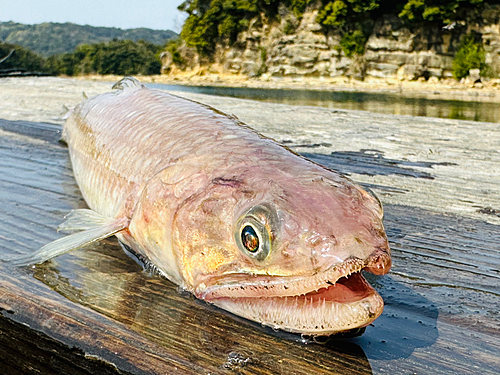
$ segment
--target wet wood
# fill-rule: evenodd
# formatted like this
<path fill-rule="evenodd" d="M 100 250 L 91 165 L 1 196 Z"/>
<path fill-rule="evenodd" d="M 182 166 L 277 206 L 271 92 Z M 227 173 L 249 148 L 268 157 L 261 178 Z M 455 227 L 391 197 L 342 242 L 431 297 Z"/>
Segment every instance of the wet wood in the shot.
<path fill-rule="evenodd" d="M 491 207 L 483 213 L 467 209 L 472 203 L 457 203 L 458 209 L 448 209 L 446 197 L 428 198 L 434 202 L 421 203 L 425 194 L 417 191 L 410 200 L 414 188 L 428 187 L 460 198 L 463 193 L 457 176 L 446 180 L 440 177 L 451 169 L 459 171 L 472 162 L 456 148 L 461 142 L 453 142 L 457 157 L 436 157 L 422 161 L 406 160 L 379 142 L 377 152 L 365 151 L 353 143 L 331 155 L 330 146 L 333 142 L 276 125 L 267 127 L 267 133 L 320 163 L 349 174 L 375 190 L 385 204 L 385 224 L 393 251 L 394 267 L 389 276 L 369 278 L 386 302 L 384 313 L 360 338 L 334 338 L 321 343 L 308 342 L 299 336 L 277 332 L 238 318 L 192 298 L 166 280 L 146 273 L 126 255 L 112 238 L 86 249 L 78 250 L 32 268 L 15 268 L 0 262 L 0 373 L 151 374 L 351 374 L 396 373 L 437 374 L 473 373 L 496 374 L 500 372 L 500 244 L 500 229 L 496 214 L 498 208 L 485 198 L 480 198 L 477 210 Z M 0 253 L 3 258 L 29 252 L 58 237 L 55 229 L 69 209 L 86 207 L 72 176 L 66 147 L 59 143 L 60 126 L 49 123 L 0 120 Z M 263 115 L 268 104 L 255 110 L 256 104 L 241 101 L 235 108 L 248 108 L 237 115 L 248 122 Z M 485 165 L 496 160 L 497 145 L 492 142 L 481 150 Z M 312 128 L 321 122 L 315 109 L 302 108 L 300 116 L 310 114 Z M 346 124 L 358 121 L 360 116 L 354 112 L 338 115 Z M 478 171 L 470 173 L 473 187 L 481 183 Z M 217 99 L 226 111 L 233 102 Z M 498 168 L 489 179 L 497 181 Z M 285 107 L 275 106 L 274 112 L 285 111 Z M 296 116 L 288 106 L 288 116 Z M 477 203 L 478 192 L 470 201 Z M 413 143 L 418 147 L 418 132 Z M 267 124 L 279 122 L 269 118 Z"/>

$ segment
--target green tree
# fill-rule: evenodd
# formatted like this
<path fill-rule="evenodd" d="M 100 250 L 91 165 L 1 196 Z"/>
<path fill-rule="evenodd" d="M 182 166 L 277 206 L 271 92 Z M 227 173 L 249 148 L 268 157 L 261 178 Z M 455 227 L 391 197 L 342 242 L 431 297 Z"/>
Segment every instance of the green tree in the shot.
<path fill-rule="evenodd" d="M 482 75 L 484 76 L 487 72 L 487 66 L 485 62 L 485 54 L 481 43 L 476 42 L 476 35 L 471 33 L 464 36 L 452 63 L 452 73 L 455 78 L 458 79 L 464 78 L 468 76 L 471 69 L 480 69 Z"/>
<path fill-rule="evenodd" d="M 22 69 L 33 72 L 47 72 L 49 71 L 45 65 L 45 59 L 37 54 L 29 50 L 18 45 L 0 42 L 0 60 L 5 58 L 10 55 L 10 56 L 0 64 L 0 70 L 17 69 Z"/>
<path fill-rule="evenodd" d="M 142 39 L 155 44 L 162 45 L 168 40 L 177 36 L 174 32 L 167 30 L 153 30 L 144 28 L 123 30 L 116 28 L 86 26 L 69 23 L 45 23 L 32 25 L 28 25 L 11 22 L 0 22 L 0 40 L 13 44 L 19 45 L 41 55 L 46 58 L 52 55 L 66 53 L 72 53 L 80 44 L 93 44 L 101 42 L 111 41 L 115 38 L 122 40 L 132 40 L 136 42 Z"/>
<path fill-rule="evenodd" d="M 203 55 L 210 56 L 214 51 L 217 43 L 224 42 L 231 44 L 235 42 L 238 34 L 248 28 L 249 22 L 252 18 L 258 16 L 262 13 L 271 18 L 276 17 L 280 0 L 186 0 L 177 9 L 188 13 L 188 17 L 185 22 L 181 32 L 181 36 L 188 46 L 196 48 L 199 53 Z M 301 14 L 310 0 L 286 0 L 285 4 L 298 13 Z"/>
<path fill-rule="evenodd" d="M 159 55 L 163 47 L 141 40 L 134 42 L 130 40 L 115 40 L 108 42 L 103 42 L 95 44 L 85 44 L 78 46 L 74 52 L 55 56 L 49 58 L 48 63 L 51 69 L 57 73 L 71 76 L 74 75 L 94 73 L 101 74 L 112 74 L 121 75 L 142 74 L 147 75 L 160 73 L 161 65 Z"/>
<path fill-rule="evenodd" d="M 333 2 L 330 2 L 320 9 L 317 16 L 316 21 L 324 26 L 336 28 L 340 28 L 344 26 L 346 22 L 346 18 L 348 14 L 348 8 L 345 2 L 341 0 L 337 0 Z"/>
<path fill-rule="evenodd" d="M 381 6 L 379 0 L 335 0 L 324 4 L 320 9 L 316 21 L 322 25 L 326 30 L 331 29 L 338 31 L 342 34 L 342 38 L 340 42 L 340 48 L 347 57 L 351 57 L 364 54 L 365 46 L 369 35 L 373 28 L 374 22 L 371 14 Z"/>
<path fill-rule="evenodd" d="M 399 14 L 399 17 L 407 21 L 414 22 L 438 22 L 448 24 L 458 20 L 464 20 L 469 12 L 472 10 L 479 10 L 478 5 L 483 3 L 483 0 L 408 0 Z"/>
<path fill-rule="evenodd" d="M 316 21 L 327 28 L 342 29 L 343 32 L 345 28 L 350 29 L 344 31 L 353 31 L 353 29 L 361 29 L 360 24 L 370 19 L 370 13 L 380 6 L 379 0 L 335 0 L 335 1 L 324 4 L 318 13 Z"/>

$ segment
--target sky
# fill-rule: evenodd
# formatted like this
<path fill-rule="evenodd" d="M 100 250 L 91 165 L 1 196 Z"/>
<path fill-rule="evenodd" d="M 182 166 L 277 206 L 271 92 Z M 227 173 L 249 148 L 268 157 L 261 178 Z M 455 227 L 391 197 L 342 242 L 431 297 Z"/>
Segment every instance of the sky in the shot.
<path fill-rule="evenodd" d="M 60 23 L 69 22 L 84 25 L 114 27 L 125 29 L 143 27 L 161 30 L 169 30 L 180 32 L 185 15 L 177 10 L 177 6 L 181 4 L 184 0 L 0 0 L 0 21 L 12 21 L 27 24 L 33 24 L 45 22 L 56 22 Z"/>

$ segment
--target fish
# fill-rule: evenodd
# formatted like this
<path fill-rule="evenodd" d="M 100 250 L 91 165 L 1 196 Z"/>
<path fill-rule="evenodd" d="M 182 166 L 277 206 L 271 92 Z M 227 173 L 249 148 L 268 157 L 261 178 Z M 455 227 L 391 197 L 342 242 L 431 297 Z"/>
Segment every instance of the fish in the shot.
<path fill-rule="evenodd" d="M 72 110 L 63 127 L 63 138 L 68 146 L 74 176 L 89 208 L 73 210 L 58 228 L 73 233 L 49 243 L 33 253 L 15 261 L 18 266 L 40 263 L 67 252 L 114 235 L 125 250 L 141 261 L 145 269 L 153 270 L 198 298 L 238 316 L 274 329 L 311 336 L 325 336 L 362 329 L 371 323 L 382 313 L 384 304 L 381 297 L 367 281 L 362 272 L 383 275 L 390 271 L 391 263 L 390 249 L 383 224 L 383 208 L 378 198 L 346 177 L 300 156 L 279 143 L 258 133 L 233 116 L 227 115 L 211 107 L 158 90 L 147 88 L 134 78 L 126 77 L 113 86 L 113 91 L 87 99 Z"/>

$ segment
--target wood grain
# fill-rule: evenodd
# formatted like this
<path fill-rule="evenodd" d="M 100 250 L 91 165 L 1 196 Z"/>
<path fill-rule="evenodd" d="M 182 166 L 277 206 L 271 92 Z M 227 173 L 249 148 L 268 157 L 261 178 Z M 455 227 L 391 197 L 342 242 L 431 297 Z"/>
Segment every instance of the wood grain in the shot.
<path fill-rule="evenodd" d="M 383 315 L 359 338 L 332 338 L 320 343 L 310 342 L 299 336 L 277 332 L 238 318 L 192 298 L 166 280 L 143 272 L 141 267 L 124 254 L 113 238 L 34 267 L 16 268 L 0 262 L 0 373 L 151 374 L 346 374 L 395 373 L 439 374 L 472 373 L 496 374 L 500 372 L 500 270 L 500 229 L 495 220 L 480 220 L 481 215 L 460 215 L 443 209 L 427 210 L 432 203 L 411 205 L 407 198 L 396 200 L 424 180 L 429 184 L 444 184 L 429 166 L 404 164 L 397 156 L 376 159 L 356 150 L 339 158 L 327 158 L 321 147 L 306 148 L 294 138 L 297 151 L 312 152 L 311 158 L 347 173 L 357 173 L 365 166 L 376 175 L 393 177 L 398 168 L 406 168 L 393 186 L 381 178 L 363 181 L 385 200 L 385 224 L 393 251 L 394 267 L 387 277 L 368 276 L 387 304 Z M 58 142 L 61 126 L 47 123 L 0 120 L 0 257 L 5 258 L 30 252 L 58 237 L 55 229 L 69 209 L 85 206 L 72 175 L 66 148 Z M 460 168 L 467 153 L 459 153 L 452 168 Z M 459 188 L 451 179 L 450 194 L 455 197 Z M 431 160 L 435 163 L 451 162 L 445 157 Z M 290 137 L 284 129 L 282 138 Z"/>

